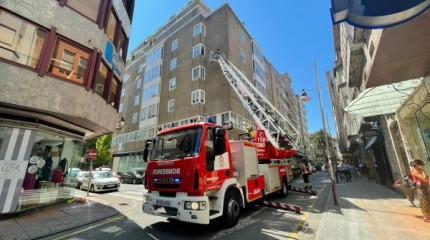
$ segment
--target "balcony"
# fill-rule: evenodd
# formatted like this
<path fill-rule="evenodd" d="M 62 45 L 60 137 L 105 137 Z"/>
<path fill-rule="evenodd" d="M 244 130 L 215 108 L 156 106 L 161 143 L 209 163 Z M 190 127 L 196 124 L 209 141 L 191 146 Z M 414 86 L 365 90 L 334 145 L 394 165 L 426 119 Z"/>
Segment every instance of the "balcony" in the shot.
<path fill-rule="evenodd" d="M 360 87 L 362 83 L 363 79 L 363 70 L 365 66 L 366 62 L 366 58 L 364 50 L 364 46 L 363 42 L 358 44 L 352 44 L 351 46 L 350 59 L 349 80 L 349 84 L 348 85 L 350 88 L 355 87 Z"/>
<path fill-rule="evenodd" d="M 424 76 L 430 75 L 430 10 L 426 12 L 414 19 L 393 27 L 387 28 L 382 31 L 380 40 L 374 56 L 372 67 L 370 70 L 368 79 L 366 83 L 366 88 L 379 86 L 392 83 L 399 82 L 405 80 L 420 78 Z"/>

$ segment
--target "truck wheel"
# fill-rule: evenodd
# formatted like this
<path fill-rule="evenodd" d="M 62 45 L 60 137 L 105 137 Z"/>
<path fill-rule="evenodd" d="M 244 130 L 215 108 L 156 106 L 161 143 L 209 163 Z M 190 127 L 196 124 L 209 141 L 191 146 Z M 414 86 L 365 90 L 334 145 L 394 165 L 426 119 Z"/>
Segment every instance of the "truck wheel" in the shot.
<path fill-rule="evenodd" d="M 283 180 L 282 185 L 282 187 L 280 191 L 280 195 L 282 198 L 286 198 L 288 194 L 288 185 L 285 180 Z"/>
<path fill-rule="evenodd" d="M 241 210 L 241 206 L 240 202 L 241 196 L 236 192 L 238 191 L 232 191 L 230 190 L 227 194 L 224 200 L 223 219 L 223 224 L 226 228 L 230 228 L 234 226 L 238 223 L 240 215 Z"/>

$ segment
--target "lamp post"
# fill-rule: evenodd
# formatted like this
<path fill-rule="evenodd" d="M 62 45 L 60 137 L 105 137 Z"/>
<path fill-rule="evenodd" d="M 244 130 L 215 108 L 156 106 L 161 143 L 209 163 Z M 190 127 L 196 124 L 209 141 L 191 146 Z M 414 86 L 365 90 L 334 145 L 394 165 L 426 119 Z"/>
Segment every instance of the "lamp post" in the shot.
<path fill-rule="evenodd" d="M 325 133 L 324 134 L 326 144 L 325 145 L 325 150 L 326 154 L 325 155 L 327 156 L 330 167 L 330 171 L 332 188 L 333 197 L 334 205 L 338 207 L 338 203 L 336 189 L 336 184 L 334 171 L 334 167 L 328 147 L 329 147 L 328 142 L 326 127 L 324 113 L 322 99 L 321 95 L 321 91 L 317 70 L 317 66 L 315 60 L 314 62 L 314 66 L 315 76 L 317 84 L 317 88 L 319 97 L 320 108 L 321 112 L 323 127 Z M 306 102 L 310 100 L 310 99 L 307 95 L 305 90 L 303 88 L 302 92 L 302 96 L 299 99 L 304 102 Z"/>
<path fill-rule="evenodd" d="M 117 120 L 116 129 L 117 131 L 118 129 L 118 131 L 123 129 L 125 125 L 125 120 L 122 116 L 121 118 Z"/>

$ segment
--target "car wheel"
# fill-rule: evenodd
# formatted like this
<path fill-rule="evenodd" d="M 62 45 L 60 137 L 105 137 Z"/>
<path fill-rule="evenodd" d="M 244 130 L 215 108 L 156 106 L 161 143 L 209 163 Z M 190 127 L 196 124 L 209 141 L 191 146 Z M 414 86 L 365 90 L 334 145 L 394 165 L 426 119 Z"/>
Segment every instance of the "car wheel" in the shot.
<path fill-rule="evenodd" d="M 80 185 L 79 183 L 79 189 L 83 191 L 84 189 L 82 182 Z"/>
<path fill-rule="evenodd" d="M 79 183 L 78 184 L 77 182 L 76 189 L 80 189 L 81 187 Z"/>
<path fill-rule="evenodd" d="M 94 185 L 91 185 L 90 191 L 92 192 L 96 192 L 95 191 Z"/>
<path fill-rule="evenodd" d="M 133 184 L 136 184 L 136 179 L 133 179 Z"/>
<path fill-rule="evenodd" d="M 226 228 L 230 228 L 234 226 L 238 223 L 240 215 L 241 210 L 241 206 L 240 201 L 241 197 L 239 193 L 238 192 L 234 190 L 230 190 L 227 194 L 224 200 L 224 205 L 223 214 L 222 219 L 223 217 L 223 224 Z"/>

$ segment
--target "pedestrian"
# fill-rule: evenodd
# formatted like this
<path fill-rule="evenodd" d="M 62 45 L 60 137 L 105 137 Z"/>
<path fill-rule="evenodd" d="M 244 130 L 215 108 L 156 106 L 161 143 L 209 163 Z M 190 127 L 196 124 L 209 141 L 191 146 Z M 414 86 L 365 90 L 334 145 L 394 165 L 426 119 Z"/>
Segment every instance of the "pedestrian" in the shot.
<path fill-rule="evenodd" d="M 303 163 L 301 167 L 303 182 L 304 180 L 305 187 L 303 188 L 308 189 L 312 189 L 312 186 L 309 180 L 310 171 L 309 166 L 309 165 L 306 159 L 303 159 Z"/>
<path fill-rule="evenodd" d="M 411 163 L 411 165 L 413 168 L 411 174 L 416 186 L 416 190 L 420 205 L 423 216 L 423 220 L 426 222 L 430 222 L 430 195 L 429 182 L 429 178 L 423 169 L 425 165 L 423 161 L 418 159 L 414 159 Z"/>
<path fill-rule="evenodd" d="M 61 166 L 56 166 L 58 167 L 54 170 L 51 181 L 54 183 L 56 188 L 59 188 L 61 182 L 62 184 L 63 180 L 63 172 L 61 168 Z"/>
<path fill-rule="evenodd" d="M 350 164 L 346 162 L 343 166 L 344 174 L 345 172 L 346 180 L 347 182 L 351 182 L 351 166 Z"/>

